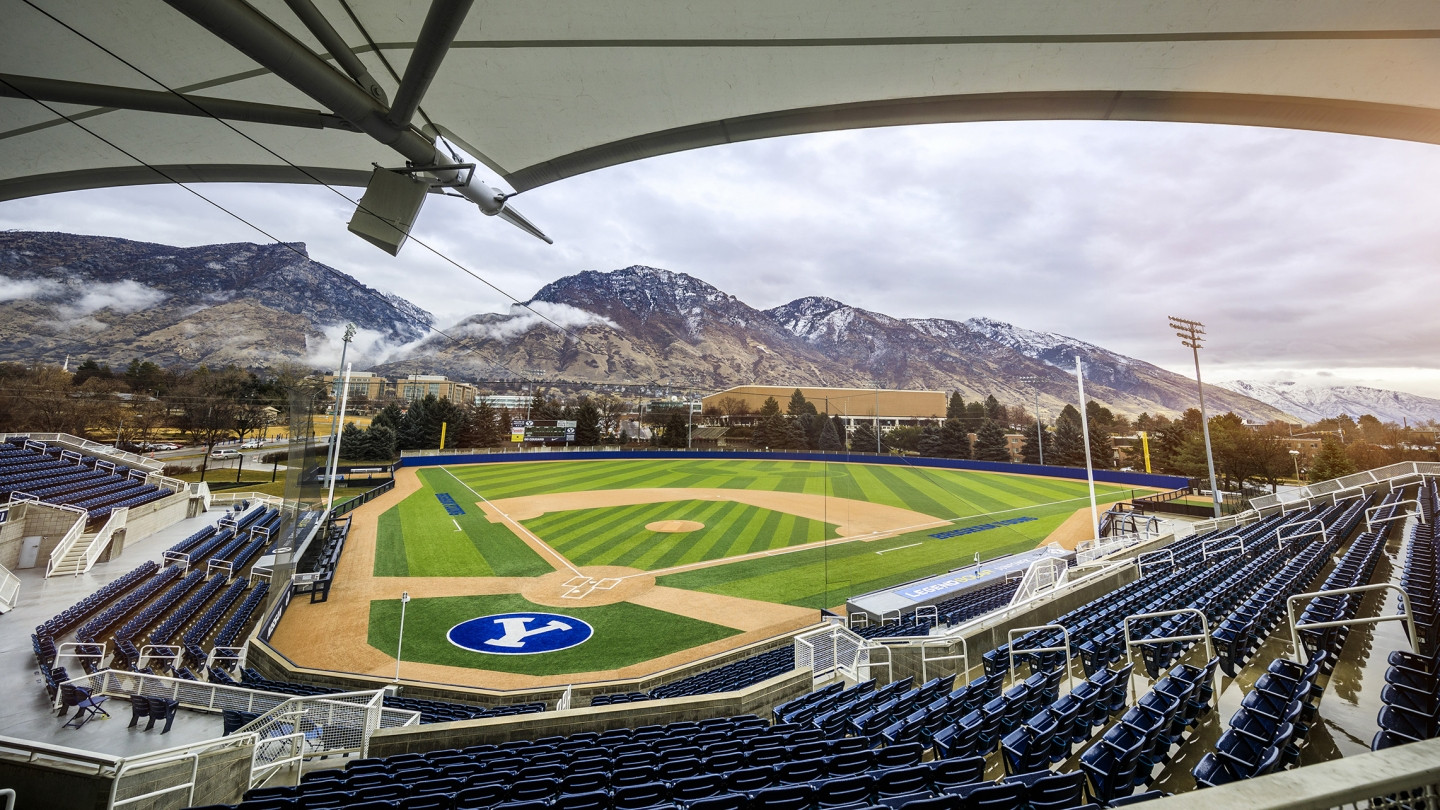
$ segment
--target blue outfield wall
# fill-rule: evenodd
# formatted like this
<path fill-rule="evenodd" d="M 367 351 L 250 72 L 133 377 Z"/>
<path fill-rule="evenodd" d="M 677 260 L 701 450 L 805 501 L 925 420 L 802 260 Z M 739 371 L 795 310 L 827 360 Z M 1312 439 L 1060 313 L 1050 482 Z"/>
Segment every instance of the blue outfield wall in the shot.
<path fill-rule="evenodd" d="M 754 451 L 641 451 L 625 450 L 607 451 L 561 451 L 542 452 L 465 454 L 402 457 L 396 467 L 418 467 L 462 464 L 555 461 L 642 459 L 761 460 L 866 463 L 1045 476 L 1085 481 L 1086 471 L 1082 468 L 967 460 L 858 454 Z M 1173 490 L 1189 486 L 1189 480 L 1184 477 L 1121 471 L 1095 470 L 1095 481 L 1102 483 Z"/>

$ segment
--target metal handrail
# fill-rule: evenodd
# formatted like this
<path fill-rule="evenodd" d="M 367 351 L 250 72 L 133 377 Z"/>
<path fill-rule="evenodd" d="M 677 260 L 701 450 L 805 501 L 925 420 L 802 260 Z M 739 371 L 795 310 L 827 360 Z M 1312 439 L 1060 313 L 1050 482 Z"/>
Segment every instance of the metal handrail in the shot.
<path fill-rule="evenodd" d="M 1182 608 L 1173 610 L 1129 615 L 1124 618 L 1122 623 L 1126 647 L 1127 662 L 1133 662 L 1133 647 L 1142 645 L 1204 640 L 1205 648 L 1205 659 L 1208 663 L 1214 656 L 1214 652 L 1207 617 L 1203 611 L 1195 608 Z M 1202 633 L 1198 635 L 1181 635 L 1131 640 L 1130 632 L 1130 620 L 1171 617 L 1184 614 L 1192 614 L 1198 616 L 1201 623 Z M 1218 668 L 1215 674 L 1215 694 L 1219 695 L 1221 683 Z M 1131 686 L 1132 702 L 1137 698 L 1132 679 Z"/>
<path fill-rule="evenodd" d="M 0 613 L 8 612 L 18 604 L 18 593 L 21 581 L 16 575 L 0 564 Z"/>
<path fill-rule="evenodd" d="M 1175 565 L 1174 556 L 1174 552 L 1172 548 L 1164 548 L 1153 552 L 1149 552 L 1139 555 L 1135 558 L 1140 577 L 1145 577 L 1145 566 L 1146 558 L 1162 555 L 1167 555 L 1172 571 Z"/>
<path fill-rule="evenodd" d="M 1304 650 L 1299 639 L 1299 628 L 1323 629 L 1363 624 L 1375 624 L 1390 621 L 1405 621 L 1411 650 L 1417 650 L 1417 639 L 1413 614 L 1407 594 L 1400 586 L 1390 583 L 1375 584 L 1297 594 L 1288 597 L 1286 607 L 1291 633 L 1291 641 L 1297 660 L 1304 656 Z M 1293 606 L 1297 600 L 1328 596 L 1367 592 L 1377 590 L 1395 590 L 1401 597 L 1402 613 L 1322 622 L 1305 622 L 1296 618 Z"/>
<path fill-rule="evenodd" d="M 1237 550 L 1243 555 L 1246 551 L 1244 535 L 1232 534 L 1201 541 L 1202 559 L 1208 561 L 1212 554 L 1216 555 L 1227 552 Z M 1221 548 L 1212 552 L 1213 545 L 1225 540 L 1236 540 L 1239 544 Z"/>
<path fill-rule="evenodd" d="M 1008 631 L 1007 643 L 1008 657 L 1008 673 L 1011 683 L 1015 683 L 1015 654 L 1014 641 L 1017 633 L 1022 634 L 1038 630 L 1060 630 L 1064 639 L 1064 647 L 1046 647 L 1028 648 L 1020 652 L 1047 652 L 1060 651 L 1065 653 L 1065 670 L 1070 691 L 1074 690 L 1074 677 L 1072 669 L 1072 656 L 1068 629 L 1061 625 L 1055 624 L 1048 624 L 1039 626 L 1020 628 L 1014 628 Z"/>
<path fill-rule="evenodd" d="M 119 763 L 115 776 L 111 783 L 109 806 L 113 808 L 181 790 L 188 790 L 186 806 L 194 806 L 194 791 L 197 782 L 200 754 L 192 750 L 182 753 L 157 759 L 125 760 Z M 185 760 L 191 761 L 191 770 L 188 782 L 156 790 L 118 801 L 116 797 L 123 775 L 133 763 L 136 767 L 160 765 Z"/>
<path fill-rule="evenodd" d="M 1374 521 L 1371 516 L 1380 509 L 1397 508 L 1409 504 L 1414 504 L 1418 523 L 1425 523 L 1423 512 L 1417 499 L 1406 499 L 1394 502 L 1381 504 L 1365 509 L 1366 533 L 1373 531 L 1373 522 L 1383 523 L 1406 519 L 1410 513 L 1402 512 Z"/>
<path fill-rule="evenodd" d="M 922 682 L 929 682 L 927 663 L 956 660 L 964 660 L 964 668 L 961 672 L 967 679 L 970 668 L 970 663 L 968 653 L 968 644 L 964 636 L 957 639 L 938 639 L 921 643 Z M 931 647 L 938 646 L 948 646 L 953 640 L 959 640 L 962 649 L 960 655 L 953 655 L 933 657 L 927 657 L 926 650 Z"/>

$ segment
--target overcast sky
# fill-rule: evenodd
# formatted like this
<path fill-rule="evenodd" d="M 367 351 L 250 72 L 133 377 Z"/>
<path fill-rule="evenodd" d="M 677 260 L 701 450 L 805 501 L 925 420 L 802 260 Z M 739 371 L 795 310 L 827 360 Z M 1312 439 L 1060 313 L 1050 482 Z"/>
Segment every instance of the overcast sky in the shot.
<path fill-rule="evenodd" d="M 561 275 L 642 264 L 690 273 L 761 309 L 817 293 L 898 317 L 991 317 L 1031 329 L 1060 332 L 1190 375 L 1190 356 L 1166 326 L 1168 313 L 1206 322 L 1210 335 L 1202 357 L 1209 379 L 1294 379 L 1314 383 L 1359 383 L 1440 397 L 1440 322 L 1433 282 L 1440 251 L 1440 147 L 1349 136 L 1222 126 L 1102 122 L 1031 122 L 922 126 L 789 137 L 669 155 L 573 178 L 518 195 L 512 204 L 557 241 L 548 246 L 458 199 L 432 198 L 422 213 L 415 235 L 522 301 Z M 225 185 L 196 187 L 285 241 L 308 243 L 311 256 L 431 310 L 444 325 L 474 313 L 506 310 L 509 300 L 413 243 L 394 259 L 346 232 L 351 206 L 324 188 Z M 62 230 L 182 245 L 267 240 L 178 188 L 150 187 L 81 192 L 0 203 L 0 228 Z"/>

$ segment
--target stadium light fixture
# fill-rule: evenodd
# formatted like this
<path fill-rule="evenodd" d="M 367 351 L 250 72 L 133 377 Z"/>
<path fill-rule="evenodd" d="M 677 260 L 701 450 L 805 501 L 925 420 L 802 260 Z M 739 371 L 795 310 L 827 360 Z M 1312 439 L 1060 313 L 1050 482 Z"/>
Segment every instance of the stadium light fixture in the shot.
<path fill-rule="evenodd" d="M 1044 466 L 1043 449 L 1043 424 L 1040 413 L 1039 394 L 1040 392 L 1038 386 L 1039 378 L 1032 375 L 1027 375 L 1019 378 L 1020 382 L 1034 386 L 1035 416 L 1037 424 L 1037 446 L 1039 458 L 1039 464 Z"/>
<path fill-rule="evenodd" d="M 1181 340 L 1182 345 L 1191 348 L 1194 361 L 1203 437 L 1212 496 L 1214 516 L 1218 518 L 1222 513 L 1220 492 L 1217 485 L 1207 414 L 1203 396 L 1203 386 L 1198 358 L 1198 350 L 1203 343 L 1205 332 L 1203 323 L 1174 316 L 1169 316 L 1170 326 Z"/>

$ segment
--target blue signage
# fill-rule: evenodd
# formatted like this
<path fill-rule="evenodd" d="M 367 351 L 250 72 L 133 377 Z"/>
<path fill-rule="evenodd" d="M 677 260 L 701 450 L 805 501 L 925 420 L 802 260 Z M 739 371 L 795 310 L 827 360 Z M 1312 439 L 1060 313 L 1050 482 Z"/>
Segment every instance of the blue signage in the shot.
<path fill-rule="evenodd" d="M 447 639 L 456 646 L 476 652 L 509 655 L 523 655 L 553 652 L 574 647 L 588 640 L 594 633 L 592 626 L 583 621 L 569 616 L 547 613 L 517 612 L 480 617 L 463 622 L 451 628 L 447 634 Z"/>
<path fill-rule="evenodd" d="M 449 493 L 437 493 L 436 496 L 449 515 L 456 516 L 465 514 L 464 510 L 453 498 Z"/>
<path fill-rule="evenodd" d="M 968 534 L 1036 520 L 1036 518 L 1028 516 L 1024 516 L 991 523 L 980 524 L 929 535 L 937 539 L 947 539 Z"/>

